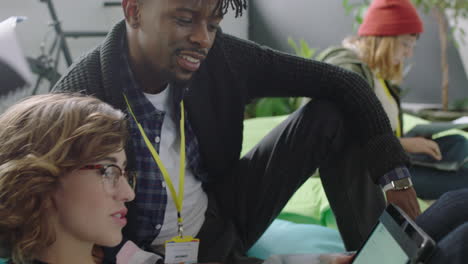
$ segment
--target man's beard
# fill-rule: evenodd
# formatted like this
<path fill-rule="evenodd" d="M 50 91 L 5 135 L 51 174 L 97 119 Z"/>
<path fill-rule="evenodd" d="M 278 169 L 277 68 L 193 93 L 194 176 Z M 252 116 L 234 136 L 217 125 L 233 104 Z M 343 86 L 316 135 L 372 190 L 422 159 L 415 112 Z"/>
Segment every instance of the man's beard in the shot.
<path fill-rule="evenodd" d="M 187 79 L 181 79 L 177 77 L 177 74 L 171 71 L 166 71 L 165 74 L 170 85 L 175 88 L 182 89 L 186 88 L 191 84 L 193 80 L 193 75 L 191 78 Z"/>
<path fill-rule="evenodd" d="M 188 87 L 192 83 L 193 77 L 189 79 L 185 80 L 183 80 L 179 79 L 175 77 L 171 79 L 170 83 L 172 87 L 183 89 Z"/>

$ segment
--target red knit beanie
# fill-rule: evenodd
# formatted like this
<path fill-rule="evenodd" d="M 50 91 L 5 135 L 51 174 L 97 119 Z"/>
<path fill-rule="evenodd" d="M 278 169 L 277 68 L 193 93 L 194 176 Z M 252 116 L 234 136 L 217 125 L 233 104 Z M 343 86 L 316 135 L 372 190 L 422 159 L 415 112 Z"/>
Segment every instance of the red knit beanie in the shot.
<path fill-rule="evenodd" d="M 418 34 L 423 32 L 423 24 L 415 8 L 409 0 L 373 0 L 365 16 L 364 20 L 359 29 L 358 34 L 360 36 L 392 36 L 408 34 Z"/>

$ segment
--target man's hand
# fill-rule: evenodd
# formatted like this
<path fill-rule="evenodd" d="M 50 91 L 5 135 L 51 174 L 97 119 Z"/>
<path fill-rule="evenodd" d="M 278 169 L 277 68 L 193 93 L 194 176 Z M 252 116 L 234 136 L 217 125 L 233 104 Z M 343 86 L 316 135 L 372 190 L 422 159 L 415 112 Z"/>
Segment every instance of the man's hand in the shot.
<path fill-rule="evenodd" d="M 417 197 L 414 188 L 410 188 L 405 190 L 389 190 L 386 192 L 387 202 L 395 204 L 399 207 L 414 220 L 417 216 L 421 214 L 421 210 L 417 201 Z"/>
<path fill-rule="evenodd" d="M 354 253 L 353 255 L 335 254 L 323 254 L 319 256 L 319 258 L 320 264 L 350 264 L 354 256 Z"/>
<path fill-rule="evenodd" d="M 331 264 L 350 264 L 353 259 L 353 256 L 338 256 L 333 260 L 332 260 Z"/>
<path fill-rule="evenodd" d="M 405 150 L 406 152 L 413 153 L 420 153 L 429 155 L 432 157 L 436 160 L 441 160 L 442 156 L 438 145 L 435 141 L 421 137 L 412 137 L 410 138 L 400 138 L 400 142 Z"/>

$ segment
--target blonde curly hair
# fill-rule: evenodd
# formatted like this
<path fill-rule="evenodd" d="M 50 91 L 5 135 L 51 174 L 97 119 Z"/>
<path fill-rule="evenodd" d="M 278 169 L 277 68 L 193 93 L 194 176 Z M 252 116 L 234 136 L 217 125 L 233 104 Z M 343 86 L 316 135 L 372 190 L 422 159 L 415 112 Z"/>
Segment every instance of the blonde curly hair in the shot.
<path fill-rule="evenodd" d="M 401 83 L 403 76 L 403 63 L 395 64 L 392 62 L 395 55 L 396 50 L 398 46 L 399 36 L 362 36 L 360 37 L 354 37 L 346 38 L 343 42 L 343 46 L 355 50 L 358 54 L 361 60 L 363 60 L 375 74 L 379 74 L 383 79 L 392 81 L 395 83 Z"/>
<path fill-rule="evenodd" d="M 99 100 L 93 97 L 74 94 L 50 94 L 34 96 L 17 103 L 0 116 L 0 242 L 14 263 L 27 263 L 34 259 L 37 255 L 54 242 L 55 235 L 47 217 L 47 208 L 50 208 L 52 195 L 58 186 L 59 177 L 85 164 L 102 158 L 123 148 L 127 138 L 127 125 L 124 114 Z"/>

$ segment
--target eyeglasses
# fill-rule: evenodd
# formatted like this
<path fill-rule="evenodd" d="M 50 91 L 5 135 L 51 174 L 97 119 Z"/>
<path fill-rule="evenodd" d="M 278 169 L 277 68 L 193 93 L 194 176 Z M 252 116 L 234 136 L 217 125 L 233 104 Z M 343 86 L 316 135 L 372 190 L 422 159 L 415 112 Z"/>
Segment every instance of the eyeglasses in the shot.
<path fill-rule="evenodd" d="M 400 38 L 400 40 L 399 40 L 402 46 L 407 49 L 413 49 L 416 45 L 416 40 L 414 39 L 406 39 Z"/>
<path fill-rule="evenodd" d="M 95 164 L 87 165 L 80 168 L 79 170 L 99 170 L 102 176 L 103 186 L 106 192 L 113 195 L 120 186 L 120 178 L 122 175 L 134 191 L 136 184 L 136 173 L 122 170 L 119 166 L 113 164 L 107 165 Z"/>

